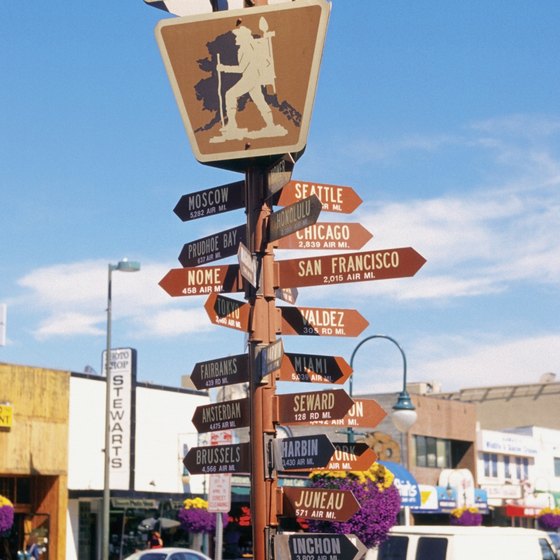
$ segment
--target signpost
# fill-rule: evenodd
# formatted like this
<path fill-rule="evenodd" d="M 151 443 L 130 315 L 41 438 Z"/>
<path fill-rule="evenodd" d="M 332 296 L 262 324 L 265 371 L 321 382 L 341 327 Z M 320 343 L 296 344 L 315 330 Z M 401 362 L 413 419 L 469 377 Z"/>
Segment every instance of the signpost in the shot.
<path fill-rule="evenodd" d="M 272 166 L 267 172 L 267 179 L 266 188 L 267 196 L 269 197 L 279 191 L 290 181 L 295 162 L 291 155 L 287 154 Z"/>
<path fill-rule="evenodd" d="M 235 299 L 226 297 L 216 294 L 212 294 L 207 300 L 204 307 L 212 323 L 241 331 L 248 332 L 249 326 L 250 305 Z"/>
<path fill-rule="evenodd" d="M 242 281 L 239 269 L 239 265 L 233 264 L 228 265 L 223 265 L 191 268 L 171 269 L 162 279 L 159 284 L 170 296 L 174 297 L 211 294 L 211 293 L 230 292 L 239 292 L 243 290 Z"/>
<path fill-rule="evenodd" d="M 356 443 L 336 442 L 332 442 L 335 450 L 329 462 L 325 467 L 325 470 L 336 471 L 367 471 L 377 459 L 377 454 L 365 443 L 360 442 Z"/>
<path fill-rule="evenodd" d="M 371 233 L 359 223 L 344 223 L 322 222 L 307 227 L 286 237 L 281 238 L 278 242 L 278 249 L 316 249 L 339 250 L 356 250 L 360 249 L 373 237 Z"/>
<path fill-rule="evenodd" d="M 231 256 L 236 254 L 241 243 L 245 241 L 246 226 L 242 225 L 185 244 L 179 256 L 180 263 L 185 267 L 193 267 Z"/>
<path fill-rule="evenodd" d="M 326 419 L 318 421 L 312 421 L 311 424 L 319 424 L 327 426 L 361 427 L 374 428 L 386 417 L 386 412 L 374 399 L 364 399 L 353 397 L 354 403 L 346 415 L 341 418 L 335 419 Z"/>
<path fill-rule="evenodd" d="M 292 516 L 315 520 L 345 522 L 349 520 L 360 508 L 359 504 L 351 491 L 344 490 L 283 486 L 283 498 L 284 514 L 288 513 Z"/>
<path fill-rule="evenodd" d="M 352 370 L 344 358 L 336 356 L 315 355 L 305 354 L 285 353 L 277 379 L 283 381 L 342 384 L 348 379 L 352 372 Z"/>
<path fill-rule="evenodd" d="M 250 471 L 250 443 L 239 443 L 230 445 L 217 445 L 197 447 L 191 448 L 184 458 L 183 464 L 191 474 L 239 473 L 246 473 Z"/>
<path fill-rule="evenodd" d="M 260 356 L 261 369 L 260 373 L 262 378 L 280 369 L 283 359 L 284 352 L 283 349 L 283 343 L 281 339 L 278 339 L 277 341 L 261 349 Z"/>
<path fill-rule="evenodd" d="M 341 534 L 315 533 L 308 534 L 285 534 L 277 535 L 275 539 L 275 558 L 283 560 L 300 560 L 304 558 L 307 560 L 359 560 L 367 551 L 366 547 L 354 537 Z"/>
<path fill-rule="evenodd" d="M 283 438 L 274 440 L 275 448 L 275 452 L 274 457 L 277 470 L 290 470 L 313 469 L 325 467 L 335 452 L 335 448 L 328 438 L 324 433 L 317 435 L 313 435 Z"/>
<path fill-rule="evenodd" d="M 297 202 L 278 211 L 271 214 L 269 220 L 269 231 L 268 240 L 272 242 L 305 228 L 315 223 L 321 211 L 322 206 L 320 201 L 314 194 L 312 196 Z"/>
<path fill-rule="evenodd" d="M 190 375 L 191 380 L 197 389 L 202 390 L 239 383 L 248 382 L 248 358 L 247 354 L 242 354 L 196 363 Z"/>
<path fill-rule="evenodd" d="M 199 433 L 236 429 L 250 426 L 249 425 L 250 403 L 248 398 L 243 398 L 206 405 L 197 406 L 191 421 Z"/>

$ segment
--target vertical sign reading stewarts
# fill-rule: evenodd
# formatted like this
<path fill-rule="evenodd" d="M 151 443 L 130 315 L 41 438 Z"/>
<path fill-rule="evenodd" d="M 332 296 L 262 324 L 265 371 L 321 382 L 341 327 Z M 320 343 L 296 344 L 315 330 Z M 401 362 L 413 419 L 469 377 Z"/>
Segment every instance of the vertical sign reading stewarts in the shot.
<path fill-rule="evenodd" d="M 233 170 L 245 171 L 255 158 L 268 158 L 293 153 L 295 158 L 305 148 L 330 7 L 324 0 L 298 0 L 281 4 L 164 20 L 156 27 L 156 36 L 177 103 L 196 158 L 202 163 Z"/>

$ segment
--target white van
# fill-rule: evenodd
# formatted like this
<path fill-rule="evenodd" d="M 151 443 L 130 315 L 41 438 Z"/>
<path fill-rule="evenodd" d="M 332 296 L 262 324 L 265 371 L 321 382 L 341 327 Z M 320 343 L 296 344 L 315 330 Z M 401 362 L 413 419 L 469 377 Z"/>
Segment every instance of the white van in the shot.
<path fill-rule="evenodd" d="M 394 526 L 389 533 L 389 539 L 378 548 L 377 560 L 557 560 L 550 540 L 546 532 L 530 529 L 498 527 L 426 526 Z"/>

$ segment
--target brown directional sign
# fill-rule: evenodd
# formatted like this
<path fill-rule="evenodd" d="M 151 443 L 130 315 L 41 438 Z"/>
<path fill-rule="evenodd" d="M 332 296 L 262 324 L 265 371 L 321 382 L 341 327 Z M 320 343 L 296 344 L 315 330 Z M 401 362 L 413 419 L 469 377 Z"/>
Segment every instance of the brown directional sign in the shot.
<path fill-rule="evenodd" d="M 275 451 L 275 461 L 276 469 L 280 471 L 292 470 L 311 469 L 325 467 L 328 463 L 336 449 L 325 434 L 293 437 L 274 439 Z"/>
<path fill-rule="evenodd" d="M 168 294 L 174 297 L 184 296 L 199 295 L 224 292 L 239 292 L 243 290 L 242 280 L 239 270 L 239 265 L 234 264 L 225 265 L 175 269 L 171 269 L 162 279 L 159 284 Z"/>
<path fill-rule="evenodd" d="M 296 300 L 297 300 L 298 292 L 297 288 L 277 288 L 275 291 L 275 296 L 280 299 L 288 303 L 295 304 Z"/>
<path fill-rule="evenodd" d="M 211 294 L 205 303 L 204 307 L 212 323 L 234 329 L 248 332 L 249 326 L 249 321 L 250 307 L 247 303 L 231 298 L 226 297 L 218 294 Z"/>
<path fill-rule="evenodd" d="M 202 390 L 227 385 L 246 382 L 248 381 L 248 354 L 241 354 L 222 358 L 196 363 L 190 376 L 191 380 L 197 389 Z"/>
<path fill-rule="evenodd" d="M 216 445 L 191 448 L 183 459 L 183 463 L 187 470 L 192 474 L 244 473 L 250 472 L 250 443 L 241 443 L 230 445 Z"/>
<path fill-rule="evenodd" d="M 278 249 L 311 249 L 348 250 L 356 250 L 360 249 L 373 237 L 371 233 L 359 223 L 345 223 L 324 222 L 314 224 L 290 235 L 282 238 L 278 240 Z"/>
<path fill-rule="evenodd" d="M 360 510 L 360 506 L 358 502 L 351 491 L 345 490 L 282 486 L 283 494 L 284 515 L 287 515 L 309 519 L 344 522 L 349 520 L 352 516 Z"/>
<path fill-rule="evenodd" d="M 281 331 L 283 335 L 341 336 L 350 337 L 359 336 L 367 327 L 369 323 L 357 310 L 347 309 L 296 307 L 280 307 L 281 317 Z"/>
<path fill-rule="evenodd" d="M 281 339 L 279 339 L 269 345 L 264 347 L 260 351 L 260 370 L 261 378 L 280 369 L 283 357 L 283 343 Z"/>
<path fill-rule="evenodd" d="M 354 404 L 343 418 L 335 419 L 326 419 L 318 421 L 312 421 L 311 424 L 317 424 L 329 426 L 362 427 L 375 428 L 386 416 L 386 412 L 374 399 L 365 399 L 353 397 Z"/>
<path fill-rule="evenodd" d="M 335 284 L 406 277 L 414 276 L 427 260 L 412 248 L 408 247 L 382 250 L 340 254 L 278 261 L 279 273 L 278 283 L 283 287 L 298 287 Z"/>
<path fill-rule="evenodd" d="M 321 201 L 314 195 L 285 207 L 271 214 L 269 218 L 269 241 L 272 242 L 309 226 L 316 222 L 321 211 Z"/>
<path fill-rule="evenodd" d="M 259 157 L 268 159 L 290 153 L 300 153 L 305 148 L 330 7 L 326 0 L 301 0 L 296 3 L 291 2 L 247 9 L 229 10 L 160 21 L 156 28 L 156 37 L 170 82 L 195 156 L 200 162 L 232 170 L 244 170 Z M 250 96 L 252 103 L 242 103 L 237 101 Z"/>
<path fill-rule="evenodd" d="M 314 194 L 320 199 L 323 207 L 323 211 L 343 213 L 352 213 L 362 202 L 362 200 L 351 187 L 307 182 L 293 180 L 285 185 L 275 201 L 275 203 L 281 206 L 288 205 Z"/>
<path fill-rule="evenodd" d="M 198 406 L 192 418 L 192 422 L 199 433 L 217 431 L 247 427 L 249 426 L 250 412 L 250 405 L 248 397 L 205 405 Z"/>
<path fill-rule="evenodd" d="M 181 264 L 185 267 L 193 267 L 231 256 L 237 254 L 238 248 L 241 243 L 245 242 L 246 234 L 246 226 L 242 225 L 185 244 L 178 258 Z"/>
<path fill-rule="evenodd" d="M 360 542 L 359 544 L 349 536 L 343 534 L 327 533 L 301 533 L 299 534 L 277 534 L 274 539 L 275 553 L 276 558 L 284 560 L 323 560 L 359 560 L 367 551 L 366 547 Z"/>
<path fill-rule="evenodd" d="M 361 442 L 356 443 L 336 442 L 332 442 L 335 450 L 328 463 L 324 468 L 331 471 L 367 471 L 378 458 L 377 454 L 365 443 Z"/>
<path fill-rule="evenodd" d="M 275 397 L 277 406 L 276 416 L 277 420 L 280 424 L 287 425 L 308 424 L 312 421 L 330 420 L 339 418 L 343 418 L 352 406 L 354 402 L 343 389 L 336 389 L 332 390 L 308 392 L 297 394 L 280 394 Z"/>
<path fill-rule="evenodd" d="M 290 181 L 295 162 L 293 158 L 290 154 L 286 154 L 277 162 L 267 170 L 267 184 L 266 188 L 268 197 L 272 195 L 280 190 Z"/>
<path fill-rule="evenodd" d="M 352 372 L 352 369 L 344 358 L 335 356 L 315 355 L 305 354 L 285 353 L 283 357 L 281 368 L 276 378 L 281 381 L 291 381 L 317 383 L 325 383 L 342 384 L 347 380 Z"/>
<path fill-rule="evenodd" d="M 244 181 L 239 181 L 184 195 L 180 199 L 174 209 L 175 214 L 183 221 L 188 221 L 237 209 L 244 208 L 245 202 Z"/>

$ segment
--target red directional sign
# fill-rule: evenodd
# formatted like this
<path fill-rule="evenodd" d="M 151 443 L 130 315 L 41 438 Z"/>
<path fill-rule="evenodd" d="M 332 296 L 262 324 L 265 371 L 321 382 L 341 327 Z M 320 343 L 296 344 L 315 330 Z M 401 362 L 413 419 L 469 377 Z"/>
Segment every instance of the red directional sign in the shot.
<path fill-rule="evenodd" d="M 183 221 L 188 221 L 233 210 L 237 209 L 244 208 L 245 202 L 244 181 L 239 181 L 184 195 L 180 199 L 174 209 L 175 214 Z"/>
<path fill-rule="evenodd" d="M 248 397 L 205 405 L 198 406 L 192 418 L 192 422 L 199 433 L 217 431 L 240 428 L 249 426 L 250 412 L 250 405 Z"/>
<path fill-rule="evenodd" d="M 185 267 L 194 267 L 237 254 L 239 244 L 245 242 L 246 232 L 246 226 L 242 225 L 185 244 L 179 256 L 180 263 Z"/>
<path fill-rule="evenodd" d="M 202 390 L 227 385 L 239 383 L 248 382 L 248 354 L 241 354 L 212 360 L 196 363 L 190 375 L 191 380 L 197 389 Z"/>
<path fill-rule="evenodd" d="M 225 265 L 192 268 L 172 269 L 163 277 L 159 284 L 168 294 L 174 297 L 184 296 L 199 295 L 224 292 L 239 292 L 243 290 L 243 285 L 241 276 L 239 270 L 239 265 L 233 264 Z"/>
<path fill-rule="evenodd" d="M 298 307 L 280 307 L 281 317 L 281 332 L 285 335 L 339 336 L 353 337 L 358 336 L 366 329 L 369 323 L 357 310 L 347 309 Z"/>
<path fill-rule="evenodd" d="M 312 421 L 311 424 L 318 424 L 328 426 L 363 427 L 374 428 L 386 417 L 386 412 L 374 399 L 365 399 L 353 397 L 354 404 L 343 418 L 337 419 L 327 419 L 316 421 Z"/>
<path fill-rule="evenodd" d="M 269 241 L 272 242 L 298 231 L 311 225 L 316 222 L 321 211 L 321 201 L 314 195 L 285 207 L 271 214 L 269 218 Z"/>
<path fill-rule="evenodd" d="M 377 454 L 366 443 L 360 442 L 356 443 L 336 442 L 332 442 L 335 450 L 328 463 L 323 469 L 333 471 L 367 471 L 378 458 Z"/>
<path fill-rule="evenodd" d="M 310 421 L 330 420 L 339 418 L 343 418 L 353 405 L 354 402 L 343 389 L 335 389 L 331 390 L 309 392 L 298 394 L 280 394 L 275 397 L 277 406 L 276 416 L 279 423 L 285 425 L 309 424 Z"/>
<path fill-rule="evenodd" d="M 351 187 L 307 182 L 292 180 L 284 186 L 275 203 L 281 206 L 288 205 L 314 194 L 320 199 L 323 207 L 323 211 L 343 213 L 352 213 L 362 202 L 362 200 Z"/>
<path fill-rule="evenodd" d="M 408 247 L 374 251 L 340 254 L 278 261 L 279 273 L 278 283 L 283 287 L 298 287 L 344 283 L 407 277 L 414 276 L 427 260 L 412 248 Z"/>
<path fill-rule="evenodd" d="M 283 502 L 284 510 L 283 514 L 308 519 L 314 519 L 324 521 L 338 521 L 343 522 L 347 521 L 356 513 L 360 510 L 360 505 L 350 490 L 343 490 L 282 486 L 284 499 Z"/>
<path fill-rule="evenodd" d="M 216 445 L 191 448 L 183 460 L 183 464 L 191 474 L 241 473 L 245 473 L 250 472 L 250 443 L 240 443 L 231 445 Z"/>
<path fill-rule="evenodd" d="M 359 223 L 342 223 L 324 222 L 317 223 L 283 238 L 278 241 L 278 249 L 311 249 L 348 250 L 356 250 L 360 249 L 373 237 L 371 233 Z"/>
<path fill-rule="evenodd" d="M 250 307 L 247 303 L 231 298 L 226 297 L 218 294 L 211 294 L 205 303 L 204 307 L 212 323 L 241 331 L 248 332 L 249 324 Z"/>
<path fill-rule="evenodd" d="M 352 372 L 352 369 L 344 358 L 335 356 L 284 353 L 281 368 L 278 373 L 277 379 L 281 381 L 289 381 L 319 383 L 325 383 L 342 384 L 347 380 Z"/>

